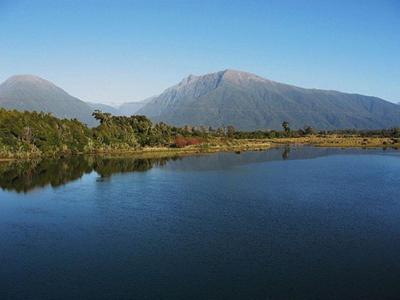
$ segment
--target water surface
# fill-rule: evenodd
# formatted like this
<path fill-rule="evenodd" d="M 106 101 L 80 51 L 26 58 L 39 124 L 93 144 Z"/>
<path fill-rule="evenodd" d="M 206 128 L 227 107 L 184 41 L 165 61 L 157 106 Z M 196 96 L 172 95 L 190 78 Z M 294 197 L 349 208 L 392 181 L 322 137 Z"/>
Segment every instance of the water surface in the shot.
<path fill-rule="evenodd" d="M 75 299 L 82 298 L 105 299 L 398 299 L 400 292 L 400 156 L 397 151 L 337 149 L 304 147 L 276 149 L 261 152 L 227 153 L 177 158 L 152 159 L 79 157 L 68 159 L 0 164 L 0 299 Z"/>

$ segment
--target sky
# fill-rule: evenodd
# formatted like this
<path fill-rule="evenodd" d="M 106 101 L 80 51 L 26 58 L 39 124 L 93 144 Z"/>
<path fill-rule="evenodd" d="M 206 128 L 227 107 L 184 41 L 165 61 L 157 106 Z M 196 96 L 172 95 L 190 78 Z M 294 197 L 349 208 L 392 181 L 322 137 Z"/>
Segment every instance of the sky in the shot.
<path fill-rule="evenodd" d="M 329 1 L 317 0 L 270 1 L 242 0 L 145 1 L 37 0 L 0 0 L 0 83 L 15 74 L 34 74 L 51 81 L 82 100 L 112 104 L 141 100 L 161 92 L 190 74 L 200 75 L 230 68 L 250 72 L 272 80 L 304 87 L 328 89 L 377 96 L 393 102 L 400 102 L 400 0 Z"/>

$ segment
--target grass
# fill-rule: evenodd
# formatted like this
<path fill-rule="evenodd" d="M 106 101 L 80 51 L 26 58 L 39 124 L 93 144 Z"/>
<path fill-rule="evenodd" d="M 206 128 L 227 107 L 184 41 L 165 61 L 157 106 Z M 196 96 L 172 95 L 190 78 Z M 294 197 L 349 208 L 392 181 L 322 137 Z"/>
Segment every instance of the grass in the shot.
<path fill-rule="evenodd" d="M 258 151 L 280 146 L 284 144 L 288 144 L 311 145 L 319 147 L 336 147 L 345 148 L 349 147 L 372 148 L 389 148 L 400 149 L 400 138 L 378 137 L 366 137 L 343 135 L 311 135 L 304 137 L 296 137 L 265 139 L 236 139 L 215 137 L 204 140 L 202 144 L 186 146 L 181 148 L 171 147 L 146 147 L 139 149 L 123 149 L 99 150 L 89 153 L 76 153 L 78 154 L 101 155 L 135 155 L 139 155 L 146 158 L 175 155 L 186 155 L 200 153 L 231 152 Z M 40 157 L 46 157 L 46 154 L 36 153 L 32 155 L 29 153 L 15 153 L 15 155 L 6 154 L 8 155 L 0 155 L 0 161 L 7 161 L 15 159 L 32 159 Z"/>
<path fill-rule="evenodd" d="M 351 147 L 372 148 L 381 147 L 389 147 L 393 148 L 400 149 L 400 139 L 396 138 L 382 137 L 366 137 L 343 135 L 328 135 L 324 136 L 316 135 L 310 135 L 312 136 L 293 138 L 282 138 L 270 140 L 276 144 L 307 144 L 322 147 L 344 147 L 342 148 Z"/>
<path fill-rule="evenodd" d="M 156 154 L 160 153 L 173 154 L 198 153 L 230 152 L 243 151 L 255 151 L 268 149 L 272 146 L 272 142 L 262 139 L 240 139 L 216 138 L 212 138 L 207 140 L 200 144 L 196 145 L 192 145 L 180 148 L 172 147 L 146 147 L 139 149 L 135 149 L 123 151 L 96 152 L 96 154 L 110 153 L 133 154 Z"/>
<path fill-rule="evenodd" d="M 186 146 L 181 148 L 171 147 L 145 147 L 138 149 L 134 148 L 130 149 L 115 149 L 97 150 L 89 152 L 76 153 L 76 154 L 99 155 L 113 155 L 111 156 L 120 155 L 139 155 L 142 157 L 153 157 L 190 154 L 201 153 L 229 152 L 258 151 L 267 149 L 272 146 L 271 142 L 259 139 L 241 139 L 215 138 L 206 140 L 201 144 Z M 37 152 L 37 153 L 22 152 L 14 153 L 4 153 L 0 152 L 0 161 L 8 161 L 18 159 L 28 160 L 43 157 L 58 157 L 53 153 L 49 154 Z M 66 156 L 62 153 L 59 153 L 59 157 Z"/>

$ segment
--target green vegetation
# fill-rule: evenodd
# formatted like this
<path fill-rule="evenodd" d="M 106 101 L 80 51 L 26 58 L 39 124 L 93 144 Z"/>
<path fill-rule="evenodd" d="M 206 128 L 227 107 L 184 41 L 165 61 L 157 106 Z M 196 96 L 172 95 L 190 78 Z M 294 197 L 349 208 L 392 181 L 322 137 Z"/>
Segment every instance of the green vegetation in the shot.
<path fill-rule="evenodd" d="M 49 114 L 33 112 L 29 112 L 7 111 L 0 108 L 0 156 L 3 157 L 38 156 L 44 153 L 51 155 L 59 153 L 77 153 L 85 151 L 85 147 L 90 144 L 91 134 L 91 130 L 86 126 L 76 120 L 61 120 L 54 117 Z"/>
<path fill-rule="evenodd" d="M 289 123 L 285 121 L 282 124 L 283 131 L 269 130 L 243 131 L 236 131 L 233 137 L 240 139 L 265 139 L 288 138 L 300 138 L 310 136 L 326 137 L 331 136 L 354 137 L 354 136 L 366 138 L 400 138 L 400 128 L 395 128 L 376 130 L 358 130 L 354 129 L 340 130 L 324 130 L 318 131 L 310 126 L 306 126 L 297 130 L 293 130 L 289 127 Z"/>
<path fill-rule="evenodd" d="M 99 121 L 100 125 L 92 129 L 76 120 L 59 119 L 47 113 L 8 111 L 0 108 L 0 157 L 6 158 L 21 157 L 35 157 L 43 155 L 51 156 L 84 153 L 136 150 L 144 147 L 171 146 L 175 138 L 180 135 L 185 136 L 194 134 L 181 129 L 169 126 L 163 123 L 154 124 L 147 118 L 143 116 L 133 116 L 129 117 L 113 116 L 96 110 L 93 114 L 94 118 Z"/>
<path fill-rule="evenodd" d="M 305 126 L 304 129 L 292 130 L 287 122 L 282 123 L 283 131 L 268 130 L 248 132 L 238 131 L 232 126 L 216 128 L 200 126 L 196 127 L 186 126 L 181 128 L 168 125 L 162 122 L 153 124 L 146 116 L 116 116 L 98 111 L 93 112 L 93 116 L 100 124 L 94 128 L 90 128 L 77 120 L 59 119 L 49 114 L 44 113 L 11 111 L 0 109 L 0 155 L 1 159 L 12 158 L 31 158 L 43 156 L 60 157 L 73 154 L 83 154 L 153 151 L 192 151 L 205 152 L 260 149 L 268 148 L 271 143 L 309 143 L 318 145 L 335 146 L 398 146 L 400 142 L 400 128 L 375 131 L 357 131 L 353 130 L 331 131 L 322 131 L 318 132 L 309 126 Z M 186 148 L 181 150 L 176 148 Z"/>
<path fill-rule="evenodd" d="M 181 128 L 170 126 L 162 122 L 154 124 L 146 116 L 116 116 L 98 111 L 93 112 L 93 117 L 100 123 L 96 128 L 90 128 L 77 120 L 58 119 L 50 114 L 33 112 L 20 112 L 15 110 L 9 111 L 0 108 L 0 155 L 1 159 L 10 158 L 31 158 L 43 156 L 57 157 L 74 154 L 83 154 L 108 153 L 150 150 L 158 149 L 169 150 L 166 148 L 183 148 L 208 143 L 212 140 L 216 143 L 215 138 L 228 136 L 232 139 L 235 131 L 233 127 L 216 130 L 202 127 L 195 128 L 188 126 Z M 226 146 L 226 141 L 218 141 L 218 144 Z"/>
<path fill-rule="evenodd" d="M 284 130 L 286 136 L 289 136 L 291 131 L 290 126 L 289 128 L 289 123 L 286 121 L 285 120 L 282 124 L 282 126 Z"/>

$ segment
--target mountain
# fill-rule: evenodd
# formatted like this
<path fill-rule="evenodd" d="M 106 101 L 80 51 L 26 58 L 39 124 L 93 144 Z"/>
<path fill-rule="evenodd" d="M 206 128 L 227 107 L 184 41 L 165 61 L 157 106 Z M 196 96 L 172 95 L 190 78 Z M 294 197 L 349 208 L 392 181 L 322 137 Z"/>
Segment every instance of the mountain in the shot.
<path fill-rule="evenodd" d="M 321 129 L 342 129 L 346 128 L 367 129 L 387 128 L 400 125 L 400 106 L 376 97 L 345 93 L 336 91 L 302 88 L 269 80 L 250 73 L 233 70 L 226 70 L 197 77 L 191 75 L 152 99 L 136 113 L 146 115 L 155 121 L 160 121 L 179 126 L 187 124 L 194 125 L 203 125 L 216 127 L 231 125 L 243 130 L 268 129 L 281 129 L 282 121 L 289 121 L 291 128 L 300 128 L 306 125 Z"/>
<path fill-rule="evenodd" d="M 128 116 L 136 114 L 137 112 L 149 102 L 155 98 L 156 97 L 150 97 L 141 101 L 131 102 L 124 103 L 119 106 L 119 113 L 122 115 Z"/>
<path fill-rule="evenodd" d="M 321 129 L 341 129 L 345 128 L 374 129 L 400 126 L 400 105 L 394 104 L 379 98 L 361 95 L 314 89 L 307 89 L 276 82 L 246 72 L 231 70 L 227 70 L 200 76 L 190 75 L 178 84 L 166 90 L 158 96 L 151 97 L 139 102 L 124 103 L 118 108 L 102 104 L 88 103 L 72 96 L 49 81 L 33 75 L 23 75 L 13 76 L 0 85 L 0 106 L 9 109 L 50 112 L 59 118 L 76 118 L 92 126 L 98 125 L 91 114 L 96 109 L 116 115 L 144 114 L 156 121 L 162 121 L 174 125 L 203 125 L 216 127 L 231 125 L 243 130 L 266 129 L 280 129 L 283 121 L 289 121 L 291 128 L 300 128 L 306 125 Z"/>
<path fill-rule="evenodd" d="M 48 112 L 60 118 L 76 118 L 90 126 L 96 125 L 96 120 L 91 116 L 93 109 L 90 105 L 77 98 L 70 95 L 62 89 L 50 82 L 37 76 L 29 75 L 17 75 L 10 78 L 0 85 L 0 107 L 8 109 L 14 109 L 22 111 L 39 111 Z"/>

